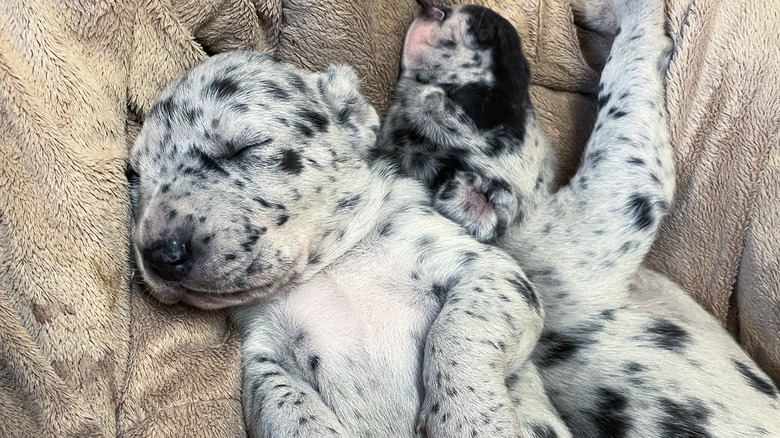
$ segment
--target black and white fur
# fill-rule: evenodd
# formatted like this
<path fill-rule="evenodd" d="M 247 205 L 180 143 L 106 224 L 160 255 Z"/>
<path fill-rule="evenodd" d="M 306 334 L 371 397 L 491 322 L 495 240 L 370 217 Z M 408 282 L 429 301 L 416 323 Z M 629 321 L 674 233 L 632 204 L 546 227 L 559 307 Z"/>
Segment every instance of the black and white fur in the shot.
<path fill-rule="evenodd" d="M 236 52 L 211 57 L 171 85 L 152 109 L 130 154 L 128 169 L 136 218 L 133 240 L 138 267 L 153 295 L 164 303 L 180 302 L 206 309 L 231 307 L 233 321 L 242 335 L 243 406 L 250 435 L 270 437 L 344 437 L 569 436 L 546 396 L 536 367 L 528 360 L 542 330 L 543 312 L 536 293 L 515 261 L 500 249 L 481 243 L 433 209 L 426 189 L 419 182 L 369 164 L 363 158 L 376 141 L 379 117 L 358 91 L 356 74 L 347 66 L 334 66 L 316 74 L 258 53 Z"/>
<path fill-rule="evenodd" d="M 554 406 L 576 437 L 780 437 L 780 412 L 777 388 L 717 322 L 672 282 L 639 266 L 655 238 L 660 220 L 672 201 L 675 176 L 664 99 L 663 70 L 669 55 L 669 43 L 663 29 L 663 3 L 655 0 L 618 0 L 614 6 L 592 1 L 594 11 L 610 11 L 609 17 L 591 24 L 604 28 L 615 16 L 620 21 L 604 32 L 617 35 L 600 81 L 598 118 L 578 172 L 566 187 L 554 188 L 552 150 L 537 123 L 528 94 L 529 73 L 516 32 L 505 19 L 481 7 L 432 8 L 410 27 L 404 50 L 402 72 L 378 144 L 368 155 L 378 168 L 389 168 L 422 181 L 429 189 L 436 209 L 458 222 L 481 241 L 491 242 L 513 254 L 540 293 L 546 312 L 543 335 L 533 355 Z"/>

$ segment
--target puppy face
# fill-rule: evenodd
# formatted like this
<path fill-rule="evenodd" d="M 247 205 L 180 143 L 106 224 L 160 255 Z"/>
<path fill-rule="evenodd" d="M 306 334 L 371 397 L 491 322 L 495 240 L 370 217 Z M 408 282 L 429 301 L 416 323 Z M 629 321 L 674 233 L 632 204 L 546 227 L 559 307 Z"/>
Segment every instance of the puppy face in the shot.
<path fill-rule="evenodd" d="M 485 38 L 480 39 L 484 25 L 480 22 L 484 12 L 476 7 L 429 7 L 414 21 L 408 30 L 404 44 L 402 59 L 402 77 L 409 77 L 422 84 L 450 84 L 454 85 L 478 82 L 489 85 L 494 82 L 492 69 L 493 63 L 493 44 Z"/>
<path fill-rule="evenodd" d="M 509 225 L 521 220 L 524 208 L 534 204 L 534 199 L 543 195 L 545 185 L 538 183 L 540 176 L 549 172 L 548 152 L 539 139 L 529 95 L 530 74 L 519 36 L 511 23 L 492 10 L 479 6 L 469 5 L 449 8 L 428 7 L 410 26 L 405 40 L 401 73 L 395 88 L 394 98 L 383 125 L 378 144 L 370 156 L 372 160 L 425 183 L 431 191 L 435 206 L 441 213 L 463 225 L 482 241 L 491 241 L 500 236 Z"/>
<path fill-rule="evenodd" d="M 169 87 L 150 113 L 131 152 L 129 166 L 137 174 L 132 185 L 136 219 L 133 241 L 140 270 L 155 297 L 167 303 L 180 301 L 203 308 L 215 308 L 241 304 L 267 296 L 306 270 L 307 260 L 327 229 L 339 200 L 340 188 L 352 167 L 361 165 L 348 152 L 373 142 L 378 124 L 376 114 L 357 91 L 357 79 L 351 69 L 337 66 L 316 75 L 256 53 L 234 52 L 209 59 Z"/>
<path fill-rule="evenodd" d="M 498 125 L 518 122 L 517 117 L 522 115 L 528 102 L 529 69 L 522 51 L 520 39 L 512 24 L 492 10 L 477 5 L 467 5 L 448 8 L 429 7 L 411 25 L 406 36 L 402 61 L 401 79 L 410 79 L 421 85 L 435 85 L 442 89 L 448 98 L 466 113 L 477 129 L 488 130 Z"/>
<path fill-rule="evenodd" d="M 410 26 L 405 40 L 401 73 L 395 89 L 395 96 L 387 116 L 374 157 L 390 156 L 404 173 L 419 179 L 432 187 L 443 183 L 451 170 L 461 170 L 474 154 L 496 156 L 514 149 L 524 138 L 526 117 L 531 108 L 528 90 L 530 75 L 517 32 L 508 21 L 493 11 L 480 6 L 469 5 L 449 8 L 428 7 Z"/>

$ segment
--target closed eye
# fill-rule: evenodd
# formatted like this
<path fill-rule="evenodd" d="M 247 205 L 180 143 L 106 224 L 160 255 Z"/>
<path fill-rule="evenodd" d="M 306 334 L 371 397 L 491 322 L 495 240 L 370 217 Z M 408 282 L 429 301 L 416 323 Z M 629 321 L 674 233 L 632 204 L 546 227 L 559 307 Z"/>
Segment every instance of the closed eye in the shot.
<path fill-rule="evenodd" d="M 226 148 L 230 151 L 222 158 L 227 159 L 240 159 L 247 154 L 257 149 L 269 144 L 273 141 L 270 137 L 259 141 L 245 143 L 240 146 L 236 146 L 230 145 Z"/>

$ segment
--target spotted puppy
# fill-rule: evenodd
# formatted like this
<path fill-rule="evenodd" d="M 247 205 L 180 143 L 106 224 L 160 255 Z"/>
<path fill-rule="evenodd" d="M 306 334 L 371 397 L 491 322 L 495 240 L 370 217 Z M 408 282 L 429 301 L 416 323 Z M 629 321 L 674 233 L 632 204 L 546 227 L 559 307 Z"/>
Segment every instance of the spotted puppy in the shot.
<path fill-rule="evenodd" d="M 233 308 L 232 317 L 242 335 L 243 401 L 247 426 L 253 436 L 284 437 L 352 436 L 357 437 L 465 436 L 510 437 L 568 433 L 544 394 L 539 374 L 529 358 L 541 332 L 543 313 L 538 297 L 515 261 L 502 250 L 480 243 L 432 208 L 426 189 L 415 180 L 370 167 L 362 157 L 375 142 L 380 119 L 359 92 L 355 73 L 346 66 L 333 66 L 320 73 L 308 72 L 259 53 L 237 52 L 212 57 L 172 84 L 152 109 L 131 152 L 129 165 L 136 220 L 133 239 L 138 266 L 153 295 L 164 303 L 180 302 L 206 309 Z"/>
<path fill-rule="evenodd" d="M 780 437 L 778 390 L 726 332 L 675 284 L 639 266 L 655 238 L 659 221 L 672 200 L 675 180 L 664 99 L 662 68 L 668 58 L 669 43 L 663 32 L 663 4 L 654 0 L 625 0 L 607 8 L 595 1 L 590 5 L 620 18 L 609 31 L 617 35 L 599 85 L 598 121 L 584 153 L 582 165 L 568 186 L 553 187 L 553 154 L 539 127 L 528 95 L 529 69 L 521 51 L 520 39 L 511 24 L 494 12 L 477 6 L 431 8 L 410 27 L 406 38 L 400 79 L 377 146 L 368 155 L 377 166 L 419 179 L 428 187 L 436 209 L 461 224 L 480 240 L 506 249 L 517 259 L 541 295 L 547 314 L 540 343 L 533 355 L 551 399 L 575 437 Z"/>

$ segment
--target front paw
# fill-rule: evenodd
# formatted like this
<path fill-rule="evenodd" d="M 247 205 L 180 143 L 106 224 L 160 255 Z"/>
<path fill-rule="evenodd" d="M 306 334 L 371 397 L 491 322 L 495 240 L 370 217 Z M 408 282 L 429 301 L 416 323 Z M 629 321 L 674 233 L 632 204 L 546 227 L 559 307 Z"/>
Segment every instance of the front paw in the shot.
<path fill-rule="evenodd" d="M 419 117 L 420 122 L 430 124 L 429 129 L 435 129 L 439 124 L 451 125 L 453 120 L 457 118 L 457 109 L 452 103 L 441 88 L 433 86 L 427 86 L 418 93 L 410 104 L 411 115 Z"/>
<path fill-rule="evenodd" d="M 469 388 L 462 388 L 465 393 L 460 394 L 453 388 L 449 388 L 440 396 L 433 394 L 426 395 L 418 420 L 417 432 L 423 437 L 430 438 L 448 437 L 447 438 L 466 437 L 517 438 L 519 430 L 511 407 L 498 403 L 492 405 L 484 400 L 467 400 Z"/>
<path fill-rule="evenodd" d="M 447 217 L 463 226 L 470 234 L 483 243 L 493 242 L 504 234 L 507 228 L 514 220 L 518 211 L 518 202 L 507 183 L 500 180 L 484 178 L 474 172 L 458 172 L 446 182 L 437 189 L 434 198 L 434 206 Z"/>

